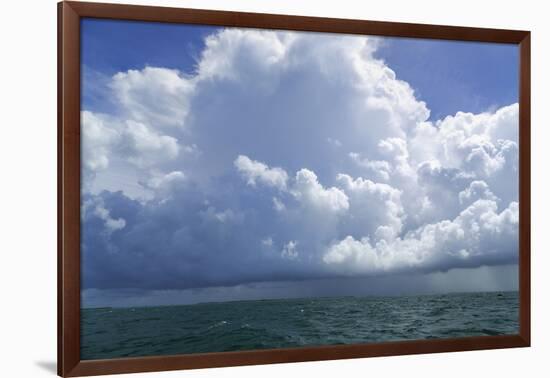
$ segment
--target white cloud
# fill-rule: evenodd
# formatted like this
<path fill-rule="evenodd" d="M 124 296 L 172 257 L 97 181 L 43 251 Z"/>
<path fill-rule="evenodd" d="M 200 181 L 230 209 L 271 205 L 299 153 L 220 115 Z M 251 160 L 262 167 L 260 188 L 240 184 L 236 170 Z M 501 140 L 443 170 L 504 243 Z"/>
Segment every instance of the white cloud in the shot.
<path fill-rule="evenodd" d="M 91 112 L 87 111 L 81 111 L 81 118 L 82 144 L 83 154 L 82 158 L 85 168 L 92 172 L 99 170 L 106 169 L 109 164 L 109 160 L 110 150 L 114 144 L 118 142 L 120 136 L 117 132 L 106 125 L 107 121 L 102 117 Z"/>
<path fill-rule="evenodd" d="M 518 200 L 519 173 L 518 168 L 518 105 L 514 104 L 490 112 L 475 114 L 459 112 L 454 116 L 449 116 L 434 124 L 427 122 L 419 123 L 408 143 L 410 155 L 409 159 L 411 166 L 416 167 L 420 181 L 418 186 L 424 186 L 425 192 L 437 206 L 438 210 L 433 212 L 433 220 L 459 211 L 461 204 L 457 202 L 459 193 L 464 190 L 474 181 L 484 181 L 490 188 L 494 196 L 500 200 L 499 204 L 504 206 Z"/>
<path fill-rule="evenodd" d="M 348 175 L 344 174 L 340 174 L 336 177 L 338 182 L 349 197 L 351 218 L 348 230 L 358 234 L 388 238 L 392 238 L 399 234 L 403 225 L 403 220 L 405 216 L 401 202 L 401 191 L 387 184 L 381 183 L 376 183 L 370 180 L 359 177 L 355 179 Z"/>
<path fill-rule="evenodd" d="M 121 131 L 120 143 L 118 147 L 119 153 L 123 156 L 130 162 L 140 167 L 154 165 L 161 162 L 175 159 L 178 155 L 179 151 L 179 145 L 175 138 L 165 135 L 161 135 L 153 131 L 143 124 L 130 120 L 125 123 L 124 127 Z"/>
<path fill-rule="evenodd" d="M 189 110 L 189 101 L 194 88 L 193 81 L 183 76 L 179 71 L 170 69 L 153 67 L 147 67 L 142 70 L 130 70 L 126 72 L 120 72 L 113 76 L 111 84 L 114 94 L 131 119 L 157 127 L 184 127 Z"/>
<path fill-rule="evenodd" d="M 399 138 L 386 138 L 388 139 L 381 140 L 378 145 L 378 148 L 383 157 L 389 160 L 394 168 L 394 172 L 402 176 L 408 176 L 412 174 L 411 168 L 409 164 L 409 155 L 408 148 L 406 140 Z"/>
<path fill-rule="evenodd" d="M 319 183 L 315 173 L 305 168 L 296 173 L 295 184 L 292 190 L 292 194 L 300 201 L 307 206 L 319 209 L 325 209 L 336 213 L 346 211 L 349 207 L 349 203 L 348 198 L 343 191 L 335 187 L 333 187 L 326 189 Z"/>
<path fill-rule="evenodd" d="M 297 172 L 290 188 L 287 188 L 288 174 L 282 169 L 277 167 L 272 168 L 261 162 L 253 160 L 243 155 L 239 155 L 234 162 L 235 167 L 246 180 L 248 185 L 255 186 L 258 181 L 267 186 L 277 188 L 282 191 L 290 193 L 301 203 L 305 206 L 311 209 L 338 213 L 347 210 L 349 206 L 348 199 L 345 193 L 341 190 L 335 187 L 325 188 L 319 183 L 316 175 L 313 171 L 303 168 Z M 272 200 L 274 209 L 279 212 L 285 210 L 286 206 L 279 198 L 273 196 Z"/>
<path fill-rule="evenodd" d="M 164 175 L 157 175 L 151 178 L 146 184 L 151 187 L 156 189 L 165 186 L 169 185 L 175 182 L 181 182 L 185 180 L 185 175 L 180 171 L 174 171 Z"/>
<path fill-rule="evenodd" d="M 165 174 L 157 172 L 153 173 L 149 179 L 139 184 L 153 193 L 152 197 L 161 201 L 166 201 L 173 198 L 180 191 L 184 189 L 188 181 L 184 173 L 180 171 L 173 171 Z"/>
<path fill-rule="evenodd" d="M 126 221 L 122 218 L 116 218 L 116 219 L 112 217 L 109 210 L 105 207 L 105 203 L 99 197 L 93 200 L 89 200 L 84 202 L 82 208 L 82 217 L 84 218 L 87 212 L 91 212 L 100 219 L 104 222 L 106 232 L 110 234 L 115 231 L 123 229 L 126 225 Z"/>
<path fill-rule="evenodd" d="M 241 83 L 256 79 L 259 77 L 274 76 L 270 70 L 277 70 L 285 57 L 285 53 L 292 38 L 290 34 L 241 29 L 225 29 L 206 38 L 205 43 L 206 47 L 202 54 L 198 67 L 199 78 L 203 80 L 216 79 L 237 81 Z"/>
<path fill-rule="evenodd" d="M 459 200 L 461 204 L 468 204 L 476 201 L 479 199 L 485 199 L 494 201 L 498 201 L 498 199 L 491 191 L 488 185 L 484 181 L 480 180 L 475 180 L 477 181 L 472 181 L 468 187 L 459 193 Z"/>
<path fill-rule="evenodd" d="M 356 266 L 352 272 L 355 273 L 360 265 L 364 270 L 368 270 L 375 271 L 380 269 L 380 265 L 378 256 L 376 252 L 372 247 L 368 238 L 363 238 L 360 240 L 356 240 L 351 236 L 347 236 L 346 238 L 333 245 L 323 257 L 323 261 L 328 264 L 347 264 Z"/>
<path fill-rule="evenodd" d="M 454 116 L 448 116 L 435 124 L 427 123 L 418 123 L 414 135 L 410 142 L 413 150 L 413 156 L 418 164 L 424 160 L 437 159 L 445 167 L 462 169 L 483 176 L 490 176 L 503 167 L 506 162 L 506 151 L 517 147 L 518 135 L 518 105 L 514 104 L 502 108 L 492 113 L 484 113 L 476 114 L 459 112 Z M 510 165 L 514 161 L 508 161 Z"/>
<path fill-rule="evenodd" d="M 91 173 L 107 169 L 112 160 L 121 159 L 140 167 L 148 167 L 174 159 L 178 156 L 180 147 L 176 138 L 166 135 L 162 135 L 144 124 L 130 120 L 122 121 L 117 118 L 107 115 L 94 113 L 87 111 L 81 111 L 81 125 L 83 136 L 83 160 L 85 169 Z M 187 148 L 193 150 L 193 146 Z"/>
<path fill-rule="evenodd" d="M 515 202 L 498 214 L 496 202 L 489 200 L 478 200 L 464 210 L 453 220 L 444 220 L 434 224 L 428 224 L 399 238 L 389 241 L 383 239 L 375 243 L 366 237 L 359 240 L 349 236 L 331 245 L 323 256 L 323 261 L 334 269 L 352 274 L 373 274 L 413 270 L 418 269 L 428 271 L 449 269 L 453 267 L 475 266 L 509 261 L 517 256 L 518 206 Z"/>
<path fill-rule="evenodd" d="M 366 169 L 368 173 L 378 179 L 385 181 L 389 181 L 401 180 L 406 177 L 407 178 L 414 177 L 414 170 L 409 164 L 409 154 L 406 140 L 399 138 L 387 138 L 379 141 L 377 148 L 377 153 L 385 160 L 373 160 L 363 157 L 359 154 L 354 152 L 349 153 L 349 157 L 358 165 Z"/>
<path fill-rule="evenodd" d="M 248 186 L 249 185 L 255 186 L 258 181 L 263 184 L 268 186 L 277 188 L 280 190 L 284 190 L 288 179 L 288 175 L 283 169 L 276 167 L 270 168 L 265 164 L 261 162 L 252 160 L 246 156 L 240 155 L 234 160 L 234 165 L 247 181 Z"/>
<path fill-rule="evenodd" d="M 393 170 L 393 168 L 388 161 L 382 160 L 371 160 L 367 158 L 363 158 L 357 153 L 352 152 L 348 154 L 352 160 L 360 166 L 368 170 L 368 172 L 376 178 L 384 181 L 388 181 Z"/>

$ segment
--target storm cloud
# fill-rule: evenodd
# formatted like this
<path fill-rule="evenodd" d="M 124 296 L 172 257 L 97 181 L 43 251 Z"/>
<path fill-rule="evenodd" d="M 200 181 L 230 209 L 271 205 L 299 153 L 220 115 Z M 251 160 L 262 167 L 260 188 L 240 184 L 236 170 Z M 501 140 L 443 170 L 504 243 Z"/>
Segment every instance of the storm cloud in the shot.
<path fill-rule="evenodd" d="M 154 66 L 114 74 L 103 90 L 115 110 L 107 114 L 84 109 L 81 116 L 83 160 L 82 227 L 82 289 L 180 290 L 244 285 L 265 282 L 384 277 L 445 272 L 455 269 L 516 264 L 518 257 L 518 104 L 512 104 L 479 114 L 460 112 L 435 121 L 430 120 L 429 105 L 418 99 L 412 87 L 374 54 L 380 42 L 377 38 L 309 33 L 222 29 L 208 36 L 192 73 Z"/>

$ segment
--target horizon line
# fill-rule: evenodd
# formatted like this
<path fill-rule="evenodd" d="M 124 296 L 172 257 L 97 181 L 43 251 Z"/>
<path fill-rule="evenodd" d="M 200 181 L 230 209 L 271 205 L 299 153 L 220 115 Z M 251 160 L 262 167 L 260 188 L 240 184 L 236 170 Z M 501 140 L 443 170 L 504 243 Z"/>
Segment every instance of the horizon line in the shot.
<path fill-rule="evenodd" d="M 109 306 L 87 307 L 80 307 L 80 310 L 116 309 L 156 308 L 159 307 L 169 307 L 190 306 L 212 304 L 220 304 L 240 302 L 260 302 L 287 300 L 288 301 L 311 300 L 322 300 L 340 298 L 356 298 L 360 299 L 373 298 L 386 298 L 409 297 L 434 296 L 469 294 L 500 293 L 519 293 L 518 289 L 513 290 L 495 290 L 473 291 L 451 291 L 443 293 L 432 292 L 430 293 L 406 294 L 390 294 L 380 295 L 376 294 L 362 295 L 343 295 L 307 297 L 279 297 L 259 299 L 246 299 L 224 300 L 216 300 L 191 303 L 171 304 L 149 305 L 123 306 Z"/>

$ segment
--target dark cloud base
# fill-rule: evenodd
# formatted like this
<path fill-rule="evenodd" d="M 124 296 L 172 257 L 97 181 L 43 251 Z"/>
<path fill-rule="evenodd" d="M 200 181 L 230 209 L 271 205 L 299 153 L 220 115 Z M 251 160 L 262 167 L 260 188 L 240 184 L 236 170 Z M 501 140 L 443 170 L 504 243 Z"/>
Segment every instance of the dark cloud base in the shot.
<path fill-rule="evenodd" d="M 340 278 L 319 280 L 267 282 L 244 284 L 228 287 L 215 287 L 198 289 L 174 290 L 114 289 L 88 289 L 82 291 L 82 307 L 88 308 L 101 307 L 123 307 L 181 305 L 208 302 L 289 298 L 339 296 L 387 296 L 429 294 L 456 292 L 505 291 L 518 291 L 518 266 L 513 264 L 494 267 L 481 267 L 470 269 L 452 269 L 446 273 L 410 274 L 365 278 Z"/>

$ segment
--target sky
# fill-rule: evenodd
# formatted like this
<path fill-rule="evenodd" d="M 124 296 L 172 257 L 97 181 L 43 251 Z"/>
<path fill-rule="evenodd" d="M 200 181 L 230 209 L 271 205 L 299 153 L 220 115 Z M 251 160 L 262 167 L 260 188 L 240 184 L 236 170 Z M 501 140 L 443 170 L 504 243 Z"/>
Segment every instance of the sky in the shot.
<path fill-rule="evenodd" d="M 213 27 L 89 19 L 81 21 L 82 102 L 81 122 L 82 152 L 82 305 L 86 307 L 181 304 L 211 301 L 341 295 L 395 295 L 463 291 L 516 290 L 518 251 L 518 57 L 515 45 L 489 44 Z"/>

